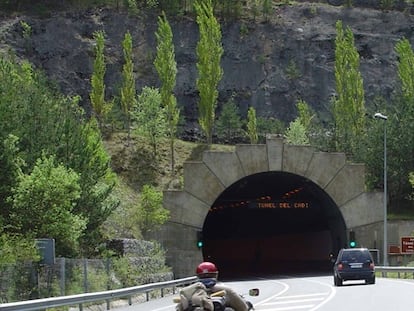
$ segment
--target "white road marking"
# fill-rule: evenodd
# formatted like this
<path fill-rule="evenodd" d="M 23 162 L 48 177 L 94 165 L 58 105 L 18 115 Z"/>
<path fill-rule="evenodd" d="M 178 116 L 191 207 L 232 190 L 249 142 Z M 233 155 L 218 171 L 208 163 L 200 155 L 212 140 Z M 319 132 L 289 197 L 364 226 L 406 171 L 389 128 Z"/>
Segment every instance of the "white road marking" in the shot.
<path fill-rule="evenodd" d="M 314 281 L 308 280 L 308 281 L 320 284 L 324 286 L 326 286 L 330 289 L 330 293 L 328 297 L 322 302 L 313 308 L 308 311 L 314 311 L 318 309 L 325 304 L 331 300 L 336 294 L 336 288 L 331 285 L 329 285 L 325 283 L 319 281 L 313 280 Z"/>
<path fill-rule="evenodd" d="M 325 299 L 323 298 L 309 298 L 305 299 L 290 299 L 286 301 L 279 301 L 269 302 L 262 305 L 280 305 L 285 304 L 300 303 L 316 301 L 320 301 Z"/>
<path fill-rule="evenodd" d="M 289 285 L 283 282 L 273 281 L 284 286 L 284 289 L 279 293 L 260 302 L 255 304 L 255 307 L 258 307 L 257 310 L 264 311 L 277 311 L 300 310 L 316 311 L 333 298 L 336 294 L 336 290 L 333 286 L 323 282 L 311 280 L 305 280 L 307 281 L 319 284 L 328 287 L 329 291 L 299 295 L 281 296 L 281 295 L 289 290 Z"/>

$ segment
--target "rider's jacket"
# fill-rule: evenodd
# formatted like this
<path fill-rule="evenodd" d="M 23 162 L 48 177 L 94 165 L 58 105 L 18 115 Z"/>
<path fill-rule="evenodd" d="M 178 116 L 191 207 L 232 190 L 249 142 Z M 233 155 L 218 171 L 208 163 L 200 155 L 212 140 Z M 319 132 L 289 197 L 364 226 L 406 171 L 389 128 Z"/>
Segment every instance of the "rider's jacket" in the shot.
<path fill-rule="evenodd" d="M 225 302 L 226 306 L 233 308 L 236 311 L 248 311 L 248 306 L 242 297 L 231 288 L 221 283 L 217 283 L 217 280 L 213 278 L 209 279 L 200 279 L 200 283 L 201 282 L 206 286 L 207 290 L 210 294 L 213 293 L 224 290 L 226 294 L 225 295 Z"/>

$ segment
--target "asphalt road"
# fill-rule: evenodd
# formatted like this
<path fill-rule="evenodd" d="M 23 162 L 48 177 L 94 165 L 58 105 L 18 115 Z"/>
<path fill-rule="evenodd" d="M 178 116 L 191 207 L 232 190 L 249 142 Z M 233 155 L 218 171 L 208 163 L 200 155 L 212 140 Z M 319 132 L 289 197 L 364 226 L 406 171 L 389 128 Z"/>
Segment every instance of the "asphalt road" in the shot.
<path fill-rule="evenodd" d="M 260 295 L 256 297 L 248 297 L 258 311 L 333 311 L 348 311 L 352 310 L 359 311 L 405 311 L 414 310 L 414 280 L 401 280 L 378 278 L 375 285 L 365 285 L 363 281 L 346 281 L 342 287 L 334 287 L 333 282 L 333 276 L 325 276 L 281 276 L 233 282 L 225 282 L 241 294 L 247 293 L 249 288 L 260 288 Z M 174 296 L 169 296 L 163 298 L 127 307 L 120 307 L 111 310 L 120 311 L 172 311 L 176 309 L 172 300 Z"/>

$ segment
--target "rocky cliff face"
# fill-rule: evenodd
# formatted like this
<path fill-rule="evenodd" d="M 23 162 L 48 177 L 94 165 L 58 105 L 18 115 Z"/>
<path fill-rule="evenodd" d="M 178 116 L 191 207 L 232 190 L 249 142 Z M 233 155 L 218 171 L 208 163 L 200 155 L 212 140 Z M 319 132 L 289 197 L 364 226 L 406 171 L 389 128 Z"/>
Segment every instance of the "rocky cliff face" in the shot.
<path fill-rule="evenodd" d="M 340 20 L 353 31 L 356 45 L 361 58 L 361 68 L 368 107 L 373 105 L 372 99 L 378 96 L 389 98 L 398 83 L 397 75 L 395 45 L 398 40 L 404 37 L 413 42 L 414 19 L 412 15 L 398 11 L 384 11 L 367 8 L 348 8 L 316 3 L 302 3 L 289 6 L 282 6 L 275 10 L 267 22 L 242 21 L 222 23 L 224 54 L 222 60 L 224 76 L 219 86 L 219 107 L 233 95 L 244 117 L 249 106 L 255 107 L 259 116 L 278 118 L 287 122 L 296 116 L 295 103 L 301 98 L 317 110 L 324 121 L 330 118 L 330 97 L 335 94 L 334 60 L 335 22 Z M 19 58 L 26 58 L 43 70 L 58 83 L 64 94 L 81 94 L 84 107 L 89 110 L 90 79 L 93 68 L 93 31 L 104 30 L 106 35 L 107 72 L 106 76 L 107 98 L 117 95 L 120 83 L 123 59 L 121 42 L 127 30 L 133 36 L 137 91 L 144 86 L 158 86 L 158 77 L 153 65 L 156 43 L 154 34 L 157 27 L 156 16 L 149 14 L 137 17 L 109 10 L 58 13 L 48 18 L 39 19 L 31 16 L 21 16 L 13 18 L 3 18 L 0 23 L 0 49 L 13 49 Z M 168 17 L 173 31 L 178 72 L 175 93 L 189 126 L 196 124 L 198 96 L 195 84 L 197 76 L 195 51 L 198 40 L 198 25 L 190 18 L 175 19 Z M 21 23 L 22 19 L 31 26 L 32 34 L 29 39 L 23 39 Z"/>

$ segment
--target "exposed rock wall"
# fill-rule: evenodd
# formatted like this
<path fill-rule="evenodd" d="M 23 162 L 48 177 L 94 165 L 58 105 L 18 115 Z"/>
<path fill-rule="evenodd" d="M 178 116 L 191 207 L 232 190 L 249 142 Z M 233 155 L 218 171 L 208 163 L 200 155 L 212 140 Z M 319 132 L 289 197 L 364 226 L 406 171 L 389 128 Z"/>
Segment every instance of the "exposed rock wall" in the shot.
<path fill-rule="evenodd" d="M 219 87 L 219 107 L 233 95 L 244 117 L 249 106 L 255 107 L 259 116 L 273 117 L 289 122 L 296 116 L 296 101 L 302 98 L 317 111 L 324 121 L 330 118 L 330 99 L 335 93 L 334 58 L 335 23 L 339 19 L 354 32 L 356 46 L 361 56 L 361 68 L 368 107 L 373 105 L 372 100 L 379 95 L 388 99 L 397 87 L 396 56 L 394 49 L 396 42 L 403 37 L 413 41 L 414 19 L 409 10 L 389 11 L 367 8 L 346 8 L 341 6 L 315 2 L 281 6 L 274 9 L 267 22 L 242 21 L 222 22 L 224 54 L 222 60 L 224 75 Z M 109 10 L 57 13 L 53 17 L 41 19 L 25 16 L 0 20 L 0 49 L 13 49 L 19 57 L 28 59 L 58 82 L 64 94 L 81 94 L 83 106 L 89 111 L 90 78 L 93 70 L 93 31 L 104 30 L 106 34 L 105 53 L 107 57 L 106 85 L 108 98 L 116 96 L 120 85 L 123 59 L 121 43 L 126 31 L 130 31 L 133 38 L 137 92 L 144 86 L 158 86 L 159 82 L 153 63 L 156 45 L 155 36 L 157 17 L 150 14 L 137 17 Z M 198 94 L 195 83 L 197 76 L 195 51 L 198 40 L 198 25 L 190 18 L 169 18 L 173 32 L 178 71 L 175 92 L 189 128 L 197 124 L 197 108 Z M 32 30 L 31 38 L 25 40 L 22 36 L 21 19 L 29 24 Z M 364 1 L 367 7 L 379 7 L 379 2 Z"/>

